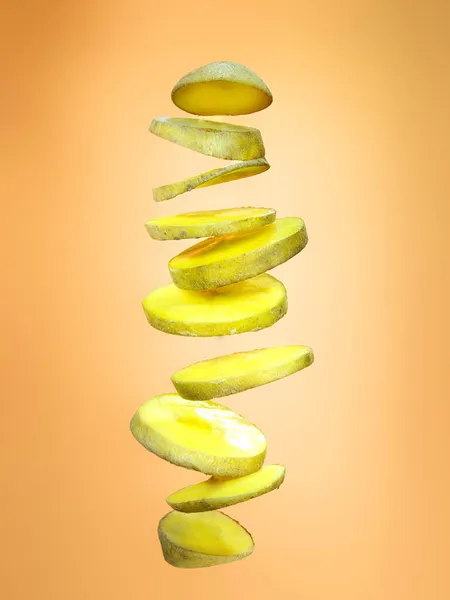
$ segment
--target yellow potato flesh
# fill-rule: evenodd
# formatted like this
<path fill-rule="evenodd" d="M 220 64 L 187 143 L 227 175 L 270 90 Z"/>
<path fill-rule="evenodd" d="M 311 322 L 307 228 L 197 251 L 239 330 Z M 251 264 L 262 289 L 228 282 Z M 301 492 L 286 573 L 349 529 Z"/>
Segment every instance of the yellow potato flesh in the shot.
<path fill-rule="evenodd" d="M 174 284 L 183 289 L 213 289 L 250 278 L 273 268 L 291 258 L 304 248 L 308 241 L 305 225 L 302 219 L 296 218 L 282 218 L 256 231 L 240 234 L 231 234 L 208 239 L 193 246 L 171 259 L 169 263 L 169 268 Z"/>
<path fill-rule="evenodd" d="M 155 290 L 144 299 L 143 307 L 149 323 L 155 328 L 165 332 L 177 335 L 206 337 L 239 334 L 269 327 L 284 316 L 287 311 L 287 298 L 285 286 L 272 276 L 264 274 L 254 278 L 215 290 L 198 292 L 183 290 L 172 284 Z"/>
<path fill-rule="evenodd" d="M 150 126 L 150 132 L 162 138 L 197 152 L 222 159 L 230 160 L 247 161 L 265 157 L 265 150 L 260 131 L 254 128 L 221 122 L 189 118 L 158 117 L 153 120 Z"/>
<path fill-rule="evenodd" d="M 257 208 L 248 208 L 240 208 L 194 212 L 159 218 L 147 221 L 145 225 L 148 232 L 153 239 L 162 240 L 171 240 L 197 238 L 221 235 L 225 234 L 252 231 L 275 221 L 276 213 L 275 209 Z"/>
<path fill-rule="evenodd" d="M 266 451 L 266 443 L 264 435 L 257 427 L 247 421 L 240 415 L 221 405 L 207 401 L 188 401 L 175 394 L 165 394 L 150 399 L 142 405 L 132 419 L 130 427 L 135 438 L 147 449 L 171 463 L 212 475 L 227 477 L 239 476 L 256 471 L 262 466 Z"/>
<path fill-rule="evenodd" d="M 251 535 L 237 522 L 221 512 L 195 513 L 189 514 L 172 511 L 161 519 L 158 529 L 158 533 L 165 559 L 171 565 L 182 568 L 208 567 L 241 559 L 252 553 L 254 545 Z"/>
<path fill-rule="evenodd" d="M 270 103 L 267 94 L 258 88 L 236 82 L 226 81 L 210 81 L 183 86 L 172 95 L 174 103 L 188 113 L 205 116 L 224 115 L 232 116 L 249 114 L 265 109 Z"/>
<path fill-rule="evenodd" d="M 213 510 L 226 507 L 258 497 L 279 487 L 285 479 L 285 467 L 278 465 L 263 466 L 258 472 L 238 478 L 223 480 L 212 478 L 206 481 L 187 487 L 172 494 L 167 499 L 168 504 L 175 510 L 185 512 L 199 512 Z"/>
<path fill-rule="evenodd" d="M 276 381 L 311 365 L 314 359 L 312 349 L 306 346 L 282 346 L 232 354 L 202 361 L 189 366 L 179 371 L 172 376 L 172 382 L 180 395 L 188 399 L 204 400 L 226 396 Z"/>
<path fill-rule="evenodd" d="M 240 162 L 200 174 L 175 183 L 169 184 L 153 189 L 153 199 L 157 202 L 166 201 L 192 190 L 229 182 L 253 176 L 268 170 L 270 166 L 264 158 Z"/>

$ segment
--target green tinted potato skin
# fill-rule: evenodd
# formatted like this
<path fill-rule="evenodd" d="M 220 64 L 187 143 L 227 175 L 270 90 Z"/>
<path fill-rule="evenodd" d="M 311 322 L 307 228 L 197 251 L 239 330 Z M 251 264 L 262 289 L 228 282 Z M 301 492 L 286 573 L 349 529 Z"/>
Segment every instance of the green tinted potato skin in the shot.
<path fill-rule="evenodd" d="M 200 153 L 220 159 L 246 161 L 265 157 L 265 147 L 259 130 L 252 128 L 236 131 L 220 131 L 208 129 L 207 125 L 203 128 L 197 128 L 179 127 L 169 121 L 162 121 L 154 119 L 150 126 L 150 132 L 166 140 Z"/>

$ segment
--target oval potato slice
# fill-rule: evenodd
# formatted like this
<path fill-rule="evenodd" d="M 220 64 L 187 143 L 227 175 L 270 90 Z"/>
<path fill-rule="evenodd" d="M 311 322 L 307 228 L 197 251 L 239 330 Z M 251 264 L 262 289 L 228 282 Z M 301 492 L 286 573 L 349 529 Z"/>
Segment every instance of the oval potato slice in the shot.
<path fill-rule="evenodd" d="M 255 230 L 273 222 L 276 217 L 275 209 L 244 207 L 246 208 L 238 208 L 204 211 L 194 212 L 159 218 L 147 221 L 145 227 L 152 238 L 158 240 L 175 240 L 207 237 L 233 233 L 241 233 Z"/>
<path fill-rule="evenodd" d="M 222 159 L 230 160 L 247 161 L 264 157 L 265 150 L 260 131 L 254 128 L 220 122 L 189 118 L 158 117 L 153 120 L 150 126 L 150 132 L 164 139 L 200 153 Z"/>
<path fill-rule="evenodd" d="M 173 566 L 181 568 L 194 568 L 209 567 L 232 562 L 245 558 L 253 552 L 254 544 L 252 537 L 239 523 L 230 517 L 218 511 L 213 512 L 189 514 L 173 511 L 162 518 L 158 527 L 158 533 L 163 553 L 164 559 Z"/>
<path fill-rule="evenodd" d="M 180 181 L 153 189 L 153 200 L 156 202 L 166 201 L 185 193 L 193 190 L 241 179 L 256 175 L 266 171 L 271 167 L 264 157 L 258 159 L 238 162 L 228 166 L 216 169 Z"/>
<path fill-rule="evenodd" d="M 259 471 L 242 477 L 224 480 L 220 480 L 213 477 L 208 480 L 182 489 L 170 495 L 167 499 L 167 503 L 175 510 L 188 513 L 210 511 L 233 505 L 253 499 L 279 488 L 285 479 L 285 467 L 280 465 L 268 465 L 262 467 Z"/>
<path fill-rule="evenodd" d="M 305 368 L 313 363 L 314 358 L 312 349 L 306 346 L 281 346 L 231 354 L 198 362 L 176 372 L 171 379 L 177 391 L 182 397 L 192 400 L 207 400 L 227 396 L 270 383 L 288 376 Z"/>
<path fill-rule="evenodd" d="M 144 311 L 150 324 L 158 330 L 175 335 L 207 337 L 237 334 L 260 330 L 271 326 L 285 315 L 288 307 L 286 289 L 280 281 L 270 275 L 264 274 L 248 280 L 209 291 L 194 291 L 182 290 L 173 284 L 159 288 L 150 293 L 143 301 Z"/>
<path fill-rule="evenodd" d="M 256 231 L 240 234 L 223 235 L 205 240 L 187 249 L 170 260 L 169 267 L 173 282 L 180 288 L 188 290 L 203 290 L 214 289 L 241 281 L 261 274 L 285 262 L 297 254 L 306 246 L 308 239 L 305 224 L 301 218 L 279 218 L 275 222 Z"/>
<path fill-rule="evenodd" d="M 227 407 L 208 401 L 192 401 L 184 399 L 176 394 L 164 394 L 149 399 L 140 407 L 131 420 L 130 429 L 136 440 L 148 450 L 170 463 L 207 474 L 222 477 L 239 477 L 259 470 L 263 464 L 266 453 L 266 441 L 263 433 L 254 425 Z"/>

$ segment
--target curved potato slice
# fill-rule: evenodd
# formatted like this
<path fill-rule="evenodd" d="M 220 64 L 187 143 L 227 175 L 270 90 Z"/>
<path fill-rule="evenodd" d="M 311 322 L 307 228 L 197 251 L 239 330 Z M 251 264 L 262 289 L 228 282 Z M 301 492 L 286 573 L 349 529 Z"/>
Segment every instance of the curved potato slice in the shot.
<path fill-rule="evenodd" d="M 270 492 L 280 487 L 285 477 L 285 467 L 280 465 L 263 466 L 259 471 L 242 477 L 224 480 L 220 480 L 213 477 L 206 481 L 182 489 L 170 495 L 167 499 L 167 503 L 175 510 L 187 513 L 210 511 L 233 505 L 250 500 Z"/>
<path fill-rule="evenodd" d="M 270 270 L 288 260 L 297 254 L 306 246 L 308 239 L 305 224 L 301 218 L 282 218 L 256 231 L 240 234 L 225 235 L 205 240 L 187 249 L 170 260 L 169 267 L 173 282 L 180 288 L 188 290 L 204 290 L 213 289 L 247 279 Z"/>
<path fill-rule="evenodd" d="M 235 520 L 219 511 L 203 513 L 189 514 L 172 511 L 162 518 L 159 524 L 158 533 L 165 561 L 173 566 L 181 568 L 192 568 L 209 567 L 232 562 L 249 556 L 254 548 L 254 543 L 250 534 Z"/>
<path fill-rule="evenodd" d="M 305 368 L 313 363 L 314 358 L 312 349 L 306 346 L 281 346 L 231 354 L 198 362 L 176 372 L 171 379 L 178 393 L 183 397 L 190 400 L 207 400 L 227 396 L 270 383 L 288 376 Z"/>
<path fill-rule="evenodd" d="M 260 111 L 268 107 L 272 103 L 273 99 L 271 92 L 262 79 L 253 71 L 241 64 L 228 61 L 221 61 L 208 64 L 192 71 L 180 79 L 172 90 L 172 100 L 177 107 L 189 113 L 203 116 L 222 115 L 244 115 Z"/>
<path fill-rule="evenodd" d="M 175 394 L 164 394 L 149 399 L 140 407 L 131 420 L 130 428 L 136 440 L 148 450 L 170 463 L 207 474 L 222 477 L 239 477 L 259 470 L 263 464 L 266 452 L 266 441 L 263 433 L 254 425 L 228 408 L 209 401 L 188 401 Z"/>
<path fill-rule="evenodd" d="M 162 138 L 197 152 L 222 159 L 231 160 L 246 161 L 264 157 L 265 150 L 260 131 L 254 128 L 213 121 L 189 118 L 158 117 L 153 120 L 150 126 L 150 132 Z"/>
<path fill-rule="evenodd" d="M 181 214 L 173 216 L 159 218 L 147 221 L 145 225 L 148 232 L 153 239 L 162 240 L 175 240 L 207 237 L 235 233 L 240 233 L 255 230 L 273 222 L 276 216 L 275 209 L 244 207 L 240 208 L 213 210 Z"/>
<path fill-rule="evenodd" d="M 228 182 L 256 175 L 266 171 L 271 167 L 264 157 L 255 160 L 243 161 L 224 167 L 212 170 L 190 178 L 174 183 L 166 185 L 153 189 L 153 200 L 156 202 L 166 201 L 197 188 L 201 188 Z"/>
<path fill-rule="evenodd" d="M 156 289 L 143 300 L 143 307 L 149 323 L 158 330 L 175 335 L 209 337 L 237 334 L 260 330 L 271 326 L 287 313 L 287 296 L 285 287 L 278 279 L 266 274 L 254 278 L 215 290 L 198 292 L 182 290 L 173 284 Z"/>

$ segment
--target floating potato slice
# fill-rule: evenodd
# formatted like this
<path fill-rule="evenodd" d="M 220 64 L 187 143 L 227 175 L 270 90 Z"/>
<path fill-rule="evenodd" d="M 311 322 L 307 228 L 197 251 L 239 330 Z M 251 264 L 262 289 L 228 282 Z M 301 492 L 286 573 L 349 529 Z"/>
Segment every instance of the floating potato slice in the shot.
<path fill-rule="evenodd" d="M 164 139 L 200 153 L 222 159 L 230 160 L 247 161 L 264 157 L 265 151 L 260 131 L 254 128 L 213 121 L 188 118 L 157 117 L 153 120 L 150 126 L 150 132 Z"/>
<path fill-rule="evenodd" d="M 240 208 L 224 209 L 194 212 L 159 218 L 147 221 L 145 225 L 148 232 L 153 239 L 162 240 L 173 240 L 197 238 L 216 236 L 225 234 L 246 232 L 255 230 L 273 222 L 276 216 L 276 210 L 269 208 L 259 208 L 246 207 Z"/>
<path fill-rule="evenodd" d="M 187 249 L 170 260 L 169 267 L 173 282 L 180 288 L 188 290 L 203 290 L 214 289 L 250 278 L 267 271 L 290 259 L 298 253 L 306 246 L 308 239 L 305 224 L 301 218 L 282 218 L 256 231 L 240 234 L 225 235 L 205 240 Z"/>
<path fill-rule="evenodd" d="M 280 465 L 270 465 L 262 467 L 259 471 L 242 477 L 224 480 L 214 478 L 182 489 L 170 495 L 167 499 L 167 503 L 175 510 L 187 513 L 210 511 L 241 503 L 260 496 L 280 487 L 285 477 L 285 467 Z"/>
<path fill-rule="evenodd" d="M 178 393 L 183 397 L 190 400 L 207 400 L 226 396 L 237 393 L 278 380 L 307 367 L 312 364 L 314 358 L 312 349 L 305 346 L 283 346 L 236 353 L 202 361 L 193 364 L 175 373 L 171 379 Z"/>
<path fill-rule="evenodd" d="M 238 162 L 221 168 L 215 169 L 187 179 L 153 189 L 153 199 L 157 202 L 166 201 L 197 188 L 202 188 L 232 181 L 256 175 L 266 171 L 271 167 L 264 157 L 258 159 Z"/>
<path fill-rule="evenodd" d="M 173 566 L 181 568 L 193 568 L 208 567 L 236 561 L 249 556 L 254 548 L 254 543 L 250 534 L 236 521 L 230 517 L 218 511 L 213 512 L 189 514 L 173 511 L 162 518 L 159 524 L 158 533 L 164 557 L 167 562 Z"/>
<path fill-rule="evenodd" d="M 274 101 L 270 90 L 260 77 L 253 71 L 241 64 L 227 61 L 221 61 L 208 64 L 192 71 L 180 79 L 172 91 L 172 100 L 176 106 L 188 113 L 205 116 L 220 115 L 244 115 L 260 111 L 268 107 Z"/>
<path fill-rule="evenodd" d="M 285 287 L 278 279 L 266 274 L 254 278 L 215 290 L 203 291 L 193 291 L 183 290 L 172 284 L 156 289 L 143 300 L 143 307 L 149 323 L 158 330 L 175 335 L 207 337 L 230 335 L 256 331 L 272 326 L 287 313 L 287 296 Z"/>
<path fill-rule="evenodd" d="M 220 477 L 239 477 L 259 470 L 263 464 L 266 452 L 266 441 L 264 435 L 258 428 L 243 417 L 224 406 L 208 401 L 192 401 L 184 399 L 176 394 L 165 394 L 148 399 L 138 410 L 132 418 L 130 426 L 133 435 L 140 444 L 166 461 L 185 468 Z"/>

